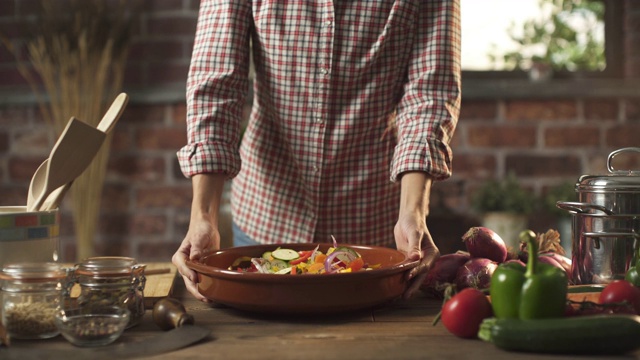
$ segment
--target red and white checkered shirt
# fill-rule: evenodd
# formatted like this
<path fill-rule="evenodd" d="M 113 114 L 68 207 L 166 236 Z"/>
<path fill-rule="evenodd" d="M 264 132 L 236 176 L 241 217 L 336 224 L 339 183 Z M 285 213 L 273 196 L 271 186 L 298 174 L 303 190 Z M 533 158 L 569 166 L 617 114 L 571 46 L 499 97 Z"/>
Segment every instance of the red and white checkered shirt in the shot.
<path fill-rule="evenodd" d="M 450 177 L 452 154 L 449 144 L 458 119 L 460 100 L 460 20 L 458 0 L 368 0 L 354 1 L 332 0 L 202 0 L 187 88 L 188 144 L 177 153 L 185 177 L 200 173 L 224 173 L 233 178 L 232 203 L 234 221 L 254 240 L 264 243 L 330 242 L 333 234 L 339 243 L 385 245 L 394 244 L 393 230 L 399 211 L 399 176 L 406 171 L 423 171 L 439 179 Z M 255 69 L 253 104 L 250 119 L 240 147 L 243 108 L 248 93 L 251 50 Z M 395 112 L 394 131 L 388 125 Z"/>

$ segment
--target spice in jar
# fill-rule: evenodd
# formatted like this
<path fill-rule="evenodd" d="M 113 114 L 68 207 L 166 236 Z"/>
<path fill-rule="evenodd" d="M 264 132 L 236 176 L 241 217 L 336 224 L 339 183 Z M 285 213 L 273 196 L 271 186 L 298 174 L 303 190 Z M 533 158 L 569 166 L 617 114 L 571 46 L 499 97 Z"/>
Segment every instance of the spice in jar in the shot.
<path fill-rule="evenodd" d="M 61 307 L 63 300 L 63 287 L 68 271 L 56 263 L 19 263 L 5 266 L 0 273 L 2 296 L 2 323 L 10 337 L 25 339 L 39 339 L 57 336 L 59 332 L 55 324 L 55 313 Z"/>
<path fill-rule="evenodd" d="M 39 337 L 40 334 L 56 333 L 57 329 L 55 323 L 55 315 L 56 309 L 45 303 L 38 302 L 34 303 L 19 303 L 11 307 L 4 310 L 5 324 L 7 331 L 15 336 L 25 338 Z"/>

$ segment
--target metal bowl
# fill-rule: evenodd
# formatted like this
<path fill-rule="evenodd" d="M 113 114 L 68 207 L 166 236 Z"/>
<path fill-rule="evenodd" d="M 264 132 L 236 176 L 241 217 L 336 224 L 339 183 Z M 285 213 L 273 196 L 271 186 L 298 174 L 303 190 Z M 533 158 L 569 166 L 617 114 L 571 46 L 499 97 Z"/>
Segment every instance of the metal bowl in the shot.
<path fill-rule="evenodd" d="M 308 275 L 286 275 L 238 272 L 227 269 L 236 259 L 243 256 L 260 257 L 264 252 L 276 249 L 279 245 L 259 245 L 223 249 L 202 258 L 201 263 L 187 262 L 188 267 L 197 272 L 199 279 L 199 292 L 212 301 L 245 311 L 265 313 L 318 314 L 337 313 L 382 306 L 401 297 L 408 285 L 407 272 L 418 265 L 418 261 L 409 261 L 404 253 L 389 248 L 369 246 L 348 246 L 360 254 L 365 262 L 371 264 L 381 264 L 377 269 L 347 273 Z M 286 247 L 298 251 L 314 249 L 318 244 L 287 244 Z M 319 244 L 319 251 L 326 252 L 332 244 Z"/>

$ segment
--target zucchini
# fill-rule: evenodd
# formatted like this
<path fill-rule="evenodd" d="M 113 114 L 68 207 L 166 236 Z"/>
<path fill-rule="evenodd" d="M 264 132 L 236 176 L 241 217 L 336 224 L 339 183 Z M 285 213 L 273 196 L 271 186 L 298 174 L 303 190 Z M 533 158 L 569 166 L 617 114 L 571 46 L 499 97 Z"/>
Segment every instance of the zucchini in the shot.
<path fill-rule="evenodd" d="M 290 261 L 295 259 L 299 257 L 299 255 L 297 251 L 290 249 L 283 248 L 279 248 L 273 251 L 272 251 L 271 255 L 273 258 L 285 261 Z"/>
<path fill-rule="evenodd" d="M 503 350 L 542 353 L 567 354 L 603 354 L 610 355 L 627 353 L 640 348 L 640 316 L 616 314 L 590 315 L 572 317 L 529 320 L 488 318 L 482 322 L 478 335 L 480 339 L 490 342 Z"/>

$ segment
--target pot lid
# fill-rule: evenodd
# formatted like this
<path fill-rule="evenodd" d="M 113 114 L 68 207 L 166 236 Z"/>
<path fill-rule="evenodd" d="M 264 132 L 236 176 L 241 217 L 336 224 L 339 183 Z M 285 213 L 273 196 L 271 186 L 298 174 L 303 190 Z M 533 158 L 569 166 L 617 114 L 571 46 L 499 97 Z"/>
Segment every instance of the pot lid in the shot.
<path fill-rule="evenodd" d="M 640 170 L 617 170 L 612 165 L 612 161 L 616 155 L 625 152 L 640 152 L 640 148 L 632 147 L 630 148 L 622 148 L 610 153 L 607 160 L 607 167 L 610 174 L 606 175 L 582 175 L 579 179 L 576 185 L 576 192 L 640 192 Z"/>

